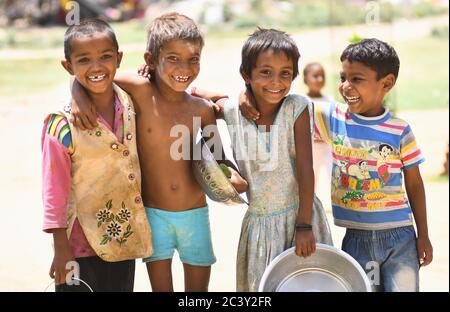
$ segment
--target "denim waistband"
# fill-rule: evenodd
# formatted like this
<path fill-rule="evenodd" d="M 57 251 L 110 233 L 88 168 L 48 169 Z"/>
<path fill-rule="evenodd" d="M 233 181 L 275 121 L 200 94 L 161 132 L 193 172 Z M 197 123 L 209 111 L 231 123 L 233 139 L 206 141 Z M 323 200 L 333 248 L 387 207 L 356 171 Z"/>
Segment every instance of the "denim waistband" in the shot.
<path fill-rule="evenodd" d="M 389 229 L 377 230 L 369 230 L 353 229 L 347 228 L 346 233 L 347 236 L 351 236 L 355 237 L 371 239 L 369 238 L 385 238 L 400 234 L 405 232 L 406 231 L 411 231 L 415 232 L 414 226 L 410 225 L 409 226 L 399 227 Z"/>

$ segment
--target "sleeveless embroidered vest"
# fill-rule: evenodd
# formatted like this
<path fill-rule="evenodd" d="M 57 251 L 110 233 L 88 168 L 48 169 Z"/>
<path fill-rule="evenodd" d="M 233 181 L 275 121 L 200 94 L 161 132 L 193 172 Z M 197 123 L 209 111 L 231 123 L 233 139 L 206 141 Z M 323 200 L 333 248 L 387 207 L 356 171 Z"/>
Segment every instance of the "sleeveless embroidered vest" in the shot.
<path fill-rule="evenodd" d="M 128 95 L 114 84 L 114 90 L 124 107 L 123 119 L 124 123 L 124 135 L 123 144 L 118 141 L 116 136 L 102 124 L 92 131 L 82 131 L 73 126 L 70 120 L 70 106 L 65 108 L 63 113 L 69 121 L 73 147 L 72 162 L 72 184 L 71 193 L 68 205 L 68 236 L 70 236 L 75 218 L 77 218 L 90 245 L 101 259 L 112 262 L 149 257 L 152 253 L 152 242 L 151 231 L 142 201 L 141 194 L 141 175 L 136 144 L 136 129 L 133 103 Z"/>

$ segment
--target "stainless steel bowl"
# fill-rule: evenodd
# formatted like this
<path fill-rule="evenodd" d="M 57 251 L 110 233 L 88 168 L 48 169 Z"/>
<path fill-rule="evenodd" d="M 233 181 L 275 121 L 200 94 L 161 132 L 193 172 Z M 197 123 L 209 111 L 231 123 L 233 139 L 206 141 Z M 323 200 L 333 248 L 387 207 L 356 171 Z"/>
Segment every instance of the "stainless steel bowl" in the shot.
<path fill-rule="evenodd" d="M 361 266 L 349 255 L 343 251 L 331 246 L 322 244 L 317 244 L 315 253 L 306 258 L 300 257 L 295 254 L 295 247 L 290 248 L 282 253 L 273 260 L 266 269 L 261 280 L 259 287 L 259 291 L 264 292 L 371 292 L 371 288 L 369 280 Z"/>
<path fill-rule="evenodd" d="M 242 199 L 229 180 L 225 175 L 204 141 L 201 143 L 201 160 L 192 160 L 193 171 L 196 179 L 206 194 L 211 200 L 222 203 L 226 205 L 237 205 L 246 204 L 246 202 Z"/>

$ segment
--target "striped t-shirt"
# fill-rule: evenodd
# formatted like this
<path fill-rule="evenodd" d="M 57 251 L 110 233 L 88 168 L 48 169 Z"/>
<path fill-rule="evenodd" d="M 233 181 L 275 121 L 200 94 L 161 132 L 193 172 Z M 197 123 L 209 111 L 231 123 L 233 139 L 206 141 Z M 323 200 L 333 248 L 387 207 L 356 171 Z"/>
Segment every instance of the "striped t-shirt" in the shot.
<path fill-rule="evenodd" d="M 315 128 L 320 137 L 332 147 L 333 153 L 333 165 L 331 187 L 332 204 L 334 220 L 336 225 L 349 228 L 369 230 L 385 229 L 404 226 L 413 224 L 412 211 L 403 187 L 403 176 L 402 171 L 418 165 L 424 161 L 421 151 L 417 146 L 415 138 L 409 124 L 402 120 L 393 116 L 388 109 L 380 116 L 370 118 L 354 114 L 347 110 L 347 105 L 341 104 L 333 104 L 326 111 L 316 106 L 315 115 Z"/>

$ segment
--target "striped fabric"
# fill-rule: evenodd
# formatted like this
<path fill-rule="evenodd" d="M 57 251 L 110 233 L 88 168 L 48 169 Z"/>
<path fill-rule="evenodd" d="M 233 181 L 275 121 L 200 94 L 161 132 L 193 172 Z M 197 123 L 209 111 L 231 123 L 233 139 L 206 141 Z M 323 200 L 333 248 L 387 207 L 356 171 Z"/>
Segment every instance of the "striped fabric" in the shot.
<path fill-rule="evenodd" d="M 350 228 L 370 230 L 386 229 L 413 224 L 412 212 L 403 187 L 403 170 L 419 165 L 424 159 L 418 146 L 410 126 L 404 121 L 393 116 L 387 109 L 381 116 L 370 118 L 354 114 L 346 110 L 348 105 L 340 104 L 332 104 L 329 109 L 322 109 L 319 105 L 315 111 L 315 129 L 317 134 L 332 147 L 333 152 L 332 191 L 332 203 L 334 220 L 336 225 Z"/>
<path fill-rule="evenodd" d="M 51 136 L 57 138 L 60 143 L 64 145 L 68 149 L 70 154 L 74 153 L 73 152 L 73 148 L 71 134 L 69 125 L 67 120 L 63 115 L 55 114 L 51 115 L 47 124 L 47 133 Z"/>

